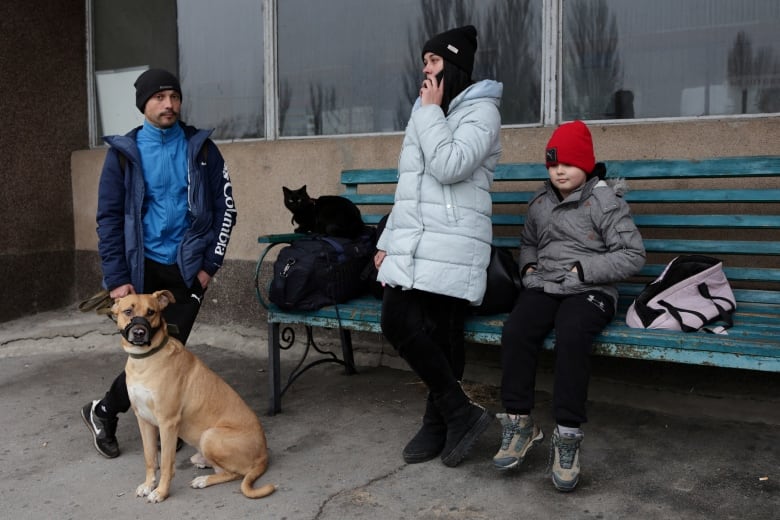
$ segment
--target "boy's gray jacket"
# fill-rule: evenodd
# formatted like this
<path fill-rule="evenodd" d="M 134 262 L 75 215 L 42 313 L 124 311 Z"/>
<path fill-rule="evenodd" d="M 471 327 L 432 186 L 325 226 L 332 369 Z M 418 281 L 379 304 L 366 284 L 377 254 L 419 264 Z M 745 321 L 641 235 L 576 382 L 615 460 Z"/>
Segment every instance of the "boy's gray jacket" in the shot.
<path fill-rule="evenodd" d="M 387 253 L 379 271 L 378 280 L 392 286 L 425 291 L 464 299 L 475 305 L 481 302 L 486 288 L 486 270 L 489 260 L 492 237 L 490 189 L 494 170 L 501 154 L 499 107 L 503 84 L 486 79 L 472 85 L 452 100 L 447 118 L 438 105 L 421 106 L 419 98 L 415 104 L 406 130 L 400 155 L 394 205 L 377 247 Z"/>
<path fill-rule="evenodd" d="M 624 180 L 606 181 L 593 177 L 563 201 L 559 201 L 549 181 L 535 195 L 529 203 L 526 220 L 521 236 L 520 263 L 525 288 L 543 290 L 547 293 L 564 295 L 581 293 L 594 290 L 609 294 L 617 304 L 618 291 L 613 284 L 637 273 L 645 263 L 645 251 L 642 238 L 631 216 L 629 206 L 622 197 L 625 184 Z M 526 272 L 529 266 L 536 268 L 533 272 Z M 578 272 L 571 271 L 576 265 Z"/>

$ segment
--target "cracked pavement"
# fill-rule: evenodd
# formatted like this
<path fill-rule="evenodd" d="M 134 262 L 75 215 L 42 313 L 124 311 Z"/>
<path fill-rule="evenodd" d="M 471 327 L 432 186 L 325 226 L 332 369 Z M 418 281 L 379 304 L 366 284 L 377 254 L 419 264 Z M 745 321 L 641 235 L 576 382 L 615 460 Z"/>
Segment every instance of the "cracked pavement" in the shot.
<path fill-rule="evenodd" d="M 601 377 L 594 381 L 582 452 L 583 476 L 577 492 L 560 494 L 549 483 L 548 453 L 551 428 L 549 392 L 540 389 L 536 417 L 546 435 L 543 444 L 531 451 L 519 471 L 501 473 L 492 469 L 491 458 L 499 444 L 500 428 L 495 421 L 460 467 L 447 469 L 439 460 L 408 466 L 401 458 L 402 447 L 417 429 L 424 404 L 424 390 L 411 372 L 381 367 L 360 367 L 357 376 L 345 376 L 340 366 L 325 363 L 307 372 L 284 394 L 282 414 L 266 416 L 268 398 L 264 331 L 232 326 L 196 325 L 189 348 L 235 388 L 260 417 L 266 432 L 271 458 L 270 470 L 255 484 L 275 483 L 279 489 L 267 499 L 249 500 L 241 495 L 238 481 L 199 490 L 189 488 L 191 478 L 206 473 L 188 464 L 194 449 L 186 445 L 179 454 L 170 498 L 161 504 L 149 504 L 133 495 L 144 474 L 140 438 L 133 413 L 121 415 L 117 434 L 123 455 L 110 461 L 98 455 L 78 414 L 83 404 L 102 395 L 126 361 L 112 323 L 106 317 L 65 309 L 0 324 L 0 412 L 1 416 L 0 487 L 5 518 L 43 519 L 110 518 L 117 520 L 165 516 L 169 518 L 370 519 L 639 518 L 643 519 L 776 518 L 780 507 L 780 422 L 777 418 L 780 384 L 777 374 L 761 375 L 760 395 L 731 397 L 711 383 L 706 392 L 689 399 L 674 388 L 654 388 L 652 384 L 627 389 Z M 495 389 L 472 383 L 466 388 L 491 410 L 498 411 Z M 295 365 L 292 353 L 282 353 L 286 371 Z M 749 410 L 749 417 L 740 420 L 740 410 Z"/>

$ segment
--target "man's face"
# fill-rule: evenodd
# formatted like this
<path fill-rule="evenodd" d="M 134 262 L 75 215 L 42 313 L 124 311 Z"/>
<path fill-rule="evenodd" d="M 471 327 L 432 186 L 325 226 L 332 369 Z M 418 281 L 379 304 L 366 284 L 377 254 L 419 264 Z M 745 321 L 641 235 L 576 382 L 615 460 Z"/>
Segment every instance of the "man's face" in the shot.
<path fill-rule="evenodd" d="M 177 91 L 173 90 L 164 90 L 156 93 L 150 97 L 146 103 L 144 111 L 145 118 L 154 126 L 163 129 L 172 127 L 177 122 L 181 108 L 181 97 Z"/>

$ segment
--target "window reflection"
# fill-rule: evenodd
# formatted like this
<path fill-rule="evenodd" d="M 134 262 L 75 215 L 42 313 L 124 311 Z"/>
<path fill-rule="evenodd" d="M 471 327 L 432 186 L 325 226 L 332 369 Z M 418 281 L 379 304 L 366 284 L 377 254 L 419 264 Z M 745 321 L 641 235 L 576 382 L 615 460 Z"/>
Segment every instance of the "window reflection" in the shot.
<path fill-rule="evenodd" d="M 227 0 L 216 2 L 205 0 L 178 0 L 180 78 L 185 95 L 182 111 L 182 120 L 201 128 L 215 128 L 212 138 L 225 139 L 255 138 L 264 136 L 263 41 L 263 25 L 262 2 L 255 0 Z"/>
<path fill-rule="evenodd" d="M 651 2 L 636 0 L 564 0 L 562 106 L 563 119 L 649 118 L 763 113 L 780 111 L 778 91 L 780 87 L 780 2 L 769 0 L 738 2 L 727 0 L 710 0 L 704 3 L 693 0 L 658 0 Z"/>
<path fill-rule="evenodd" d="M 422 77 L 421 49 L 425 41 L 432 35 L 457 26 L 472 24 L 477 26 L 479 47 L 475 62 L 474 80 L 490 78 L 504 82 L 505 93 L 502 105 L 503 124 L 539 123 L 541 108 L 541 0 L 491 0 L 479 2 L 416 0 L 331 0 L 325 4 L 306 0 L 286 0 L 278 4 L 279 114 L 280 136 L 343 134 L 400 131 L 404 129 Z"/>

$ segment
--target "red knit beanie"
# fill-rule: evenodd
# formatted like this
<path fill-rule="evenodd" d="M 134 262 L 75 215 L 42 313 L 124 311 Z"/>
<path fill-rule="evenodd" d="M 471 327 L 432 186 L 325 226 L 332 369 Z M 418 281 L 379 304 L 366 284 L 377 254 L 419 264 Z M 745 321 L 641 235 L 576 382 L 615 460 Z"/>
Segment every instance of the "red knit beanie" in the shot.
<path fill-rule="evenodd" d="M 593 171 L 595 164 L 595 159 L 591 134 L 587 126 L 580 119 L 570 123 L 562 124 L 554 131 L 546 147 L 545 160 L 546 168 L 561 163 L 578 167 L 588 174 Z"/>

